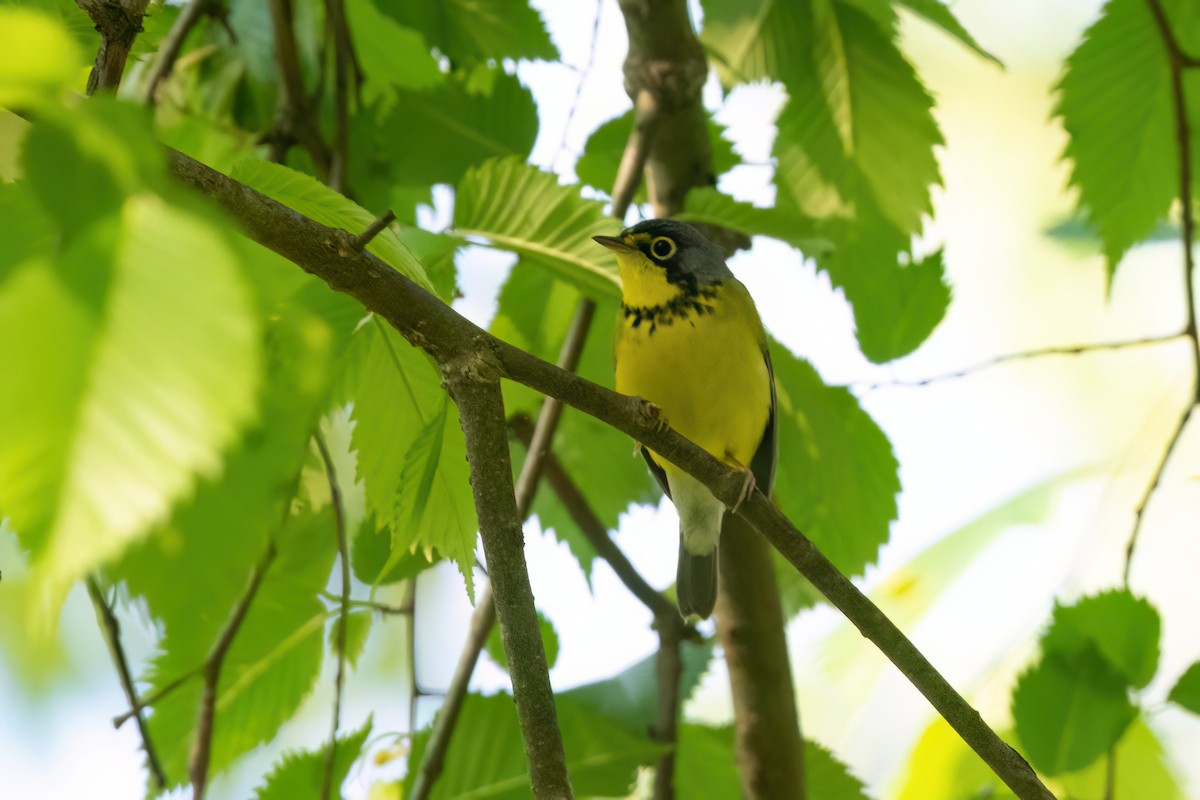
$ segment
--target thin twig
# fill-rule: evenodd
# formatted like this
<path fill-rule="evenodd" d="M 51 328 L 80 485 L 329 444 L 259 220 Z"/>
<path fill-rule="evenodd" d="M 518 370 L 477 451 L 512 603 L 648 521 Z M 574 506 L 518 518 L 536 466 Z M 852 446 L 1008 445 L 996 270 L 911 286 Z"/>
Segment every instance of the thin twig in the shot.
<path fill-rule="evenodd" d="M 158 758 L 142 711 L 144 704 L 139 701 L 127 660 L 121 641 L 120 626 L 112 607 L 104 597 L 101 589 L 94 575 L 89 575 L 86 580 L 87 591 L 102 626 L 105 642 L 117 672 L 122 689 L 131 707 L 129 714 L 135 718 L 150 772 L 154 789 L 163 789 L 166 785 L 166 777 Z M 115 728 L 120 726 L 114 721 Z"/>
<path fill-rule="evenodd" d="M 149 105 L 154 103 L 159 85 L 171 74 L 187 36 L 199 21 L 217 4 L 220 0 L 189 0 L 180 13 L 166 37 L 161 42 L 145 85 L 144 102 Z"/>
<path fill-rule="evenodd" d="M 1135 520 L 1125 551 L 1122 582 L 1128 587 L 1132 563 L 1148 503 L 1160 485 L 1167 465 L 1200 398 L 1200 340 L 1198 336 L 1194 276 L 1194 256 L 1193 251 L 1195 228 L 1193 205 L 1191 201 L 1192 177 L 1191 133 L 1185 94 L 1183 73 L 1189 62 L 1174 34 L 1160 0 L 1148 0 L 1168 56 L 1171 79 L 1176 141 L 1179 160 L 1179 195 L 1182 216 L 1183 276 L 1187 320 L 1184 333 L 1190 339 L 1192 354 L 1192 396 L 1173 433 L 1135 511 Z"/>
<path fill-rule="evenodd" d="M 349 606 L 379 613 L 385 616 L 391 615 L 405 616 L 413 614 L 413 606 L 408 602 L 398 605 L 392 605 L 369 600 L 359 600 L 351 598 L 348 601 Z M 341 594 L 334 594 L 327 591 L 322 591 L 321 596 L 328 601 L 341 604 Z"/>
<path fill-rule="evenodd" d="M 196 736 L 189 758 L 189 775 L 193 791 L 193 800 L 203 800 L 206 792 L 218 687 L 223 662 L 276 555 L 276 548 L 273 539 L 252 570 L 244 593 L 233 610 L 230 617 L 215 644 L 202 669 L 204 684 Z"/>
<path fill-rule="evenodd" d="M 76 4 L 88 14 L 101 36 L 101 41 L 86 88 L 86 93 L 90 96 L 101 90 L 115 92 L 119 86 L 128 57 L 138 33 L 143 30 L 142 22 L 149 0 L 76 0 Z"/>
<path fill-rule="evenodd" d="M 578 80 L 575 92 L 565 120 L 559 145 L 550 163 L 555 165 L 566 149 L 571 126 L 578 110 L 581 101 L 584 85 L 595 62 L 599 37 L 599 32 L 603 10 L 603 2 L 597 2 L 587 59 L 582 69 L 578 71 Z"/>
<path fill-rule="evenodd" d="M 271 160 L 282 164 L 292 143 L 299 143 L 311 156 L 319 178 L 325 183 L 329 177 L 331 157 L 319 131 L 314 104 L 305 92 L 303 75 L 294 30 L 293 10 L 291 0 L 269 0 L 275 43 L 274 54 L 280 77 L 275 124 L 273 130 L 263 136 L 262 140 L 270 146 Z"/>
<path fill-rule="evenodd" d="M 202 665 L 180 675 L 170 682 L 159 689 L 139 699 L 135 703 L 131 702 L 131 709 L 113 718 L 113 727 L 119 729 L 126 721 L 136 716 L 136 707 L 147 708 L 152 707 L 185 683 L 201 674 L 203 667 Z"/>
<path fill-rule="evenodd" d="M 392 210 L 388 209 L 379 217 L 366 229 L 359 235 L 355 238 L 352 244 L 354 251 L 361 253 L 369 243 L 385 229 L 396 217 Z"/>
<path fill-rule="evenodd" d="M 478 596 L 466 639 L 440 711 L 434 722 L 430 737 L 410 795 L 410 800 L 423 800 L 428 797 L 435 782 L 444 768 L 444 760 L 476 665 L 496 620 L 495 602 L 490 580 Z M 549 454 L 549 446 L 561 416 L 562 404 L 558 399 L 545 398 L 533 436 L 539 442 L 538 449 L 531 448 L 515 484 L 515 498 L 520 519 L 524 520 L 530 513 L 544 458 Z M 594 311 L 594 303 L 584 299 L 579 306 L 559 356 L 559 366 L 572 372 L 577 366 Z"/>
<path fill-rule="evenodd" d="M 622 155 L 614 185 L 612 215 L 617 219 L 623 221 L 634 196 L 642 182 L 642 178 L 651 150 L 651 145 L 659 117 L 657 100 L 651 91 L 642 91 L 635 100 L 634 114 L 635 124 Z"/>
<path fill-rule="evenodd" d="M 872 391 L 884 388 L 911 388 L 927 386 L 938 382 L 960 378 L 1010 362 L 1026 360 L 1050 356 L 1079 355 L 1099 351 L 1118 350 L 1146 346 L 1174 341 L 1188 335 L 1187 330 L 1174 333 L 1129 340 L 1062 346 L 1056 346 L 1000 355 L 954 371 L 915 380 L 894 380 L 875 382 L 855 382 L 848 385 L 849 388 L 861 391 Z"/>
<path fill-rule="evenodd" d="M 616 394 L 492 336 L 368 252 L 346 257 L 327 245 L 336 232 L 177 151 L 168 150 L 168 164 L 176 179 L 210 197 L 241 223 L 248 236 L 343 293 L 353 297 L 439 363 L 447 363 L 467 352 L 490 354 L 504 377 L 559 399 L 627 434 L 697 478 L 724 503 L 734 505 L 743 487 L 743 476 L 670 429 L 662 429 L 659 417 L 642 401 Z M 1021 800 L 1050 800 L 1052 796 L 1025 762 L 992 731 L 973 708 L 946 682 L 903 634 L 841 574 L 758 492 L 741 508 L 741 513 L 890 659 Z"/>
<path fill-rule="evenodd" d="M 325 5 L 328 30 L 333 39 L 334 61 L 334 135 L 327 182 L 330 187 L 343 194 L 347 193 L 347 176 L 349 159 L 350 99 L 350 83 L 353 79 L 356 95 L 360 77 L 343 0 L 326 0 Z"/>
<path fill-rule="evenodd" d="M 317 430 L 314 437 L 323 462 L 330 492 L 341 571 L 341 583 L 340 606 L 336 632 L 337 664 L 335 678 L 335 689 L 329 745 L 326 752 L 320 798 L 329 800 L 332 782 L 343 694 L 347 627 L 349 613 L 351 589 L 349 551 L 345 526 L 345 514 L 342 496 L 333 461 L 323 435 Z"/>

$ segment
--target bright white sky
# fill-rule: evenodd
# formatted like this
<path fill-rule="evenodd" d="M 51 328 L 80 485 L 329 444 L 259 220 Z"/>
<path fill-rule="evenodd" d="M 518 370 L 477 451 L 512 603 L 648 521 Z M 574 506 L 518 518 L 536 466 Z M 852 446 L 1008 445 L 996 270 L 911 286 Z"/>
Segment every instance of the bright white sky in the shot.
<path fill-rule="evenodd" d="M 917 353 L 895 365 L 873 368 L 857 351 L 849 310 L 827 280 L 787 247 L 761 239 L 732 265 L 756 298 L 768 329 L 834 383 L 910 380 L 940 374 L 1002 354 L 1048 346 L 1144 337 L 1181 328 L 1179 245 L 1139 247 L 1127 257 L 1106 303 L 1102 260 L 1085 247 L 1069 247 L 1042 234 L 1070 210 L 1066 168 L 1057 161 L 1066 140 L 1052 117 L 1051 89 L 1061 62 L 1097 11 L 1099 2 L 1027 0 L 1002 4 L 963 0 L 952 6 L 968 29 L 1008 66 L 1001 72 L 918 20 L 904 19 L 905 47 L 933 92 L 947 145 L 939 153 L 946 187 L 935 192 L 935 216 L 925 235 L 930 248 L 943 245 L 955 300 L 945 321 Z M 1187 396 L 1188 360 L 1185 346 L 1173 344 L 1079 357 L 1051 357 L 996 368 L 923 388 L 887 387 L 861 393 L 864 404 L 889 435 L 902 465 L 901 515 L 878 564 L 861 583 L 869 590 L 935 541 L 1023 490 L 1065 471 L 1091 469 L 1061 492 L 1043 521 L 1004 532 L 909 632 L 933 662 L 994 721 L 1004 725 L 1011 676 L 1026 662 L 1052 601 L 1120 583 L 1121 556 L 1137 499 Z M 137 797 L 143 782 L 133 730 L 113 731 L 107 720 L 124 708 L 116 682 L 106 671 L 83 668 L 107 660 L 83 593 L 76 593 L 63 617 L 76 671 L 44 696 L 30 697 L 0 670 L 0 759 L 6 797 Z M 885 796 L 933 711 L 869 645 L 844 634 L 831 646 L 841 619 L 828 608 L 805 613 L 789 628 L 805 732 L 834 749 L 879 796 Z M 595 62 L 587 69 L 594 17 L 592 3 L 539 3 L 568 65 L 523 64 L 517 73 L 536 93 L 543 122 L 533 161 L 566 173 L 591 129 L 628 108 L 620 77 L 626 33 L 615 1 L 602 2 Z M 562 645 L 553 681 L 564 687 L 608 676 L 654 650 L 648 615 L 602 563 L 596 566 L 593 597 L 569 554 L 533 522 L 529 527 L 529 559 L 538 603 L 556 623 Z M 1134 588 L 1156 602 L 1165 619 L 1161 678 L 1147 690 L 1148 705 L 1160 706 L 1172 681 L 1200 652 L 1200 620 L 1195 616 L 1194 565 L 1200 562 L 1200 542 L 1183 527 L 1200 513 L 1194 474 L 1198 442 L 1188 436 L 1149 511 L 1134 570 Z M 375 637 L 350 687 L 343 719 L 352 725 L 374 711 L 377 731 L 400 729 L 407 719 L 403 625 Z M 446 685 L 471 611 L 452 570 L 422 581 L 418 604 L 440 611 L 418 624 L 419 675 L 428 690 Z M 631 510 L 622 525 L 618 541 L 652 583 L 664 587 L 674 579 L 676 517 L 668 504 Z M 745 160 L 766 165 L 780 96 L 767 87 L 736 90 L 718 114 Z M 467 296 L 457 307 L 479 322 L 487 319 L 509 258 L 478 252 L 462 264 Z M 1200 722 L 1170 709 L 1155 711 L 1150 720 L 1181 767 L 1184 753 L 1200 752 Z M 284 739 L 308 747 L 324 735 L 331 674 Z M 727 721 L 732 713 L 723 672 L 711 673 L 687 712 L 698 718 Z M 748 165 L 727 177 L 720 188 L 758 204 L 771 202 L 769 167 Z M 259 753 L 218 786 L 222 796 L 242 796 L 271 763 Z M 485 662 L 477 675 L 482 689 L 504 686 L 504 673 Z M 135 658 L 152 645 L 144 632 L 131 631 Z M 1200 796 L 1200 766 L 1191 758 L 1190 796 Z M 581 101 L 564 135 L 567 114 L 582 74 Z M 351 781 L 359 797 L 375 773 L 370 770 Z M 833 667 L 839 657 L 849 658 L 855 669 Z"/>

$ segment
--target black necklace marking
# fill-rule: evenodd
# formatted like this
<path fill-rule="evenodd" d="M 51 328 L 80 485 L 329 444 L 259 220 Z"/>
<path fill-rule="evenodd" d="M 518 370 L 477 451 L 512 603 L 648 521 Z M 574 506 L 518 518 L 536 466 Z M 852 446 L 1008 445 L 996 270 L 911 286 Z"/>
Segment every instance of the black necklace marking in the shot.
<path fill-rule="evenodd" d="M 693 315 L 700 316 L 715 313 L 715 306 L 708 302 L 716 298 L 721 282 L 715 281 L 702 288 L 697 288 L 692 291 L 685 291 L 669 301 L 652 306 L 630 306 L 622 303 L 623 316 L 631 328 L 639 328 L 644 321 L 649 324 L 648 333 L 653 334 L 659 325 L 669 326 L 677 319 L 687 319 Z"/>

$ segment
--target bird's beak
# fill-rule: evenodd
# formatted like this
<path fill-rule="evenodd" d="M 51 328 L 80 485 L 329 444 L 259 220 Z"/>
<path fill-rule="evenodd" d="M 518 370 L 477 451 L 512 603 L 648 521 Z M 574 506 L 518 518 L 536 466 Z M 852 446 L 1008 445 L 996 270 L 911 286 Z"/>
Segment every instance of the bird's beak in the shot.
<path fill-rule="evenodd" d="M 617 253 L 625 253 L 636 252 L 637 248 L 631 245 L 621 238 L 610 236 L 597 235 L 592 237 L 595 242 Z"/>

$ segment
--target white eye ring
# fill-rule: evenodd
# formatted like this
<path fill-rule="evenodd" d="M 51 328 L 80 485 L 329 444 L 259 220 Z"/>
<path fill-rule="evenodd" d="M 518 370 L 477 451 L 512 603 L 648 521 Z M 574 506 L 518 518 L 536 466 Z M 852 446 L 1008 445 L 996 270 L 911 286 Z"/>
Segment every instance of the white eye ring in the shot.
<path fill-rule="evenodd" d="M 671 238 L 664 236 L 660 236 L 653 239 L 650 244 L 650 253 L 656 259 L 662 261 L 668 260 L 673 257 L 677 250 L 677 246 Z M 659 244 L 664 243 L 668 246 L 665 252 L 660 252 Z"/>

